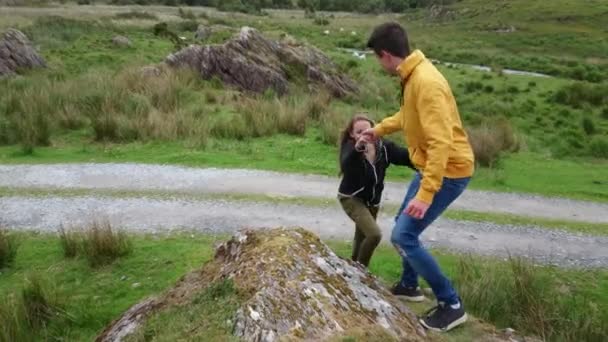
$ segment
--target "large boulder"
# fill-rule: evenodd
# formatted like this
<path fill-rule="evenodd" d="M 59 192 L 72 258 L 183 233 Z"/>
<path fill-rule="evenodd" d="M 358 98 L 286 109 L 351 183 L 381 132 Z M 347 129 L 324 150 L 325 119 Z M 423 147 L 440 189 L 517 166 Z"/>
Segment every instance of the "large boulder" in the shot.
<path fill-rule="evenodd" d="M 339 72 L 334 64 L 326 55 L 316 48 L 308 45 L 295 45 L 268 39 L 253 28 L 243 27 L 234 38 L 221 45 L 192 45 L 166 58 L 166 63 L 174 67 L 186 66 L 196 70 L 206 79 L 217 77 L 225 83 L 244 91 L 262 93 L 269 89 L 274 90 L 277 94 L 282 95 L 288 92 L 291 84 L 298 84 L 304 82 L 310 87 L 320 86 L 325 87 L 334 97 L 341 97 L 358 92 L 358 87 L 353 80 Z"/>
<path fill-rule="evenodd" d="M 129 309 L 125 314 L 107 327 L 96 341 L 120 341 L 144 328 L 147 319 L 164 311 L 195 304 L 197 299 L 210 286 L 230 279 L 241 298 L 231 320 L 232 334 L 242 341 L 331 341 L 360 332 L 375 341 L 424 341 L 428 338 L 411 311 L 388 291 L 377 279 L 360 266 L 338 257 L 315 235 L 303 229 L 274 229 L 257 231 L 246 231 L 238 233 L 230 240 L 217 248 L 214 259 L 198 270 L 186 275 L 171 289 L 159 297 L 145 300 Z M 200 317 L 201 322 L 192 321 L 192 327 L 205 327 L 205 317 Z M 190 327 L 181 336 L 189 336 Z"/>
<path fill-rule="evenodd" d="M 22 69 L 29 69 L 37 67 L 46 67 L 46 62 L 38 53 L 29 40 L 21 31 L 14 29 L 8 29 L 3 35 L 0 41 L 0 77 L 13 75 Z"/>

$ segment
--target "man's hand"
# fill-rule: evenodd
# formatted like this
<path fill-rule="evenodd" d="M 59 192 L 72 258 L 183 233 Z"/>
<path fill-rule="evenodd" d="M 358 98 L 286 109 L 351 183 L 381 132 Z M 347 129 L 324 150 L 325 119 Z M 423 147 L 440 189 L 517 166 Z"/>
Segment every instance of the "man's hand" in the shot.
<path fill-rule="evenodd" d="M 414 198 L 414 199 L 410 200 L 410 201 L 407 206 L 403 213 L 408 215 L 416 219 L 423 219 L 430 205 L 420 201 Z"/>
<path fill-rule="evenodd" d="M 378 138 L 378 137 L 375 133 L 374 129 L 372 128 L 370 128 L 363 131 L 362 135 L 368 139 L 368 141 L 373 142 L 377 140 Z"/>

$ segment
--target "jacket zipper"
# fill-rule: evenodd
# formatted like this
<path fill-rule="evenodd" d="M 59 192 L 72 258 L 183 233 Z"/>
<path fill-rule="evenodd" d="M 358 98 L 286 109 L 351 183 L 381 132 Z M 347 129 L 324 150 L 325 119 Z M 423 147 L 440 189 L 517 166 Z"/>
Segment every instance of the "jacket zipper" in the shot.
<path fill-rule="evenodd" d="M 376 170 L 375 165 L 368 160 L 368 161 L 372 167 L 374 174 L 375 178 L 375 182 L 373 187 L 372 188 L 372 203 L 375 198 L 375 187 L 377 186 L 378 182 L 378 178 Z"/>

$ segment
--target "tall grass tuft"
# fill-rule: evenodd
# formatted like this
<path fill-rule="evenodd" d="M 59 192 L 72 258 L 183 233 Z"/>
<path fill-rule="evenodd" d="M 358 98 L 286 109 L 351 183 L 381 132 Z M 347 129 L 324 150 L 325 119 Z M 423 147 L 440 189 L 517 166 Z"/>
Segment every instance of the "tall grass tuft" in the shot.
<path fill-rule="evenodd" d="M 530 333 L 549 341 L 599 341 L 605 339 L 608 325 L 608 313 L 600 308 L 589 298 L 566 279 L 558 279 L 545 272 L 537 272 L 531 263 L 521 258 L 510 257 L 506 263 L 499 263 L 479 260 L 470 256 L 463 256 L 458 261 L 454 281 L 465 304 L 475 315 L 485 320 L 491 321 L 500 327 L 511 327 L 523 332 Z"/>
<path fill-rule="evenodd" d="M 96 267 L 108 264 L 121 257 L 130 254 L 133 248 L 131 242 L 126 233 L 120 230 L 113 228 L 109 221 L 100 221 L 96 220 L 82 228 L 72 228 L 67 230 L 62 227 L 59 232 L 60 242 L 64 256 L 70 258 L 75 257 L 80 255 L 84 256 L 92 267 Z"/>
<path fill-rule="evenodd" d="M 0 227 L 0 269 L 8 267 L 13 263 L 17 253 L 18 245 L 15 237 L 6 230 Z"/>
<path fill-rule="evenodd" d="M 480 126 L 472 128 L 468 130 L 469 139 L 472 146 L 476 161 L 480 166 L 487 167 L 491 167 L 495 165 L 503 152 L 516 152 L 520 147 L 520 143 L 509 121 L 505 118 L 500 119 L 494 120 L 487 122 L 483 122 Z"/>
<path fill-rule="evenodd" d="M 32 275 L 25 279 L 24 287 L 21 291 L 21 298 L 23 305 L 26 320 L 29 326 L 35 328 L 39 328 L 44 326 L 52 319 L 57 316 L 61 315 L 62 311 L 57 295 L 55 291 L 48 282 L 36 275 Z"/>

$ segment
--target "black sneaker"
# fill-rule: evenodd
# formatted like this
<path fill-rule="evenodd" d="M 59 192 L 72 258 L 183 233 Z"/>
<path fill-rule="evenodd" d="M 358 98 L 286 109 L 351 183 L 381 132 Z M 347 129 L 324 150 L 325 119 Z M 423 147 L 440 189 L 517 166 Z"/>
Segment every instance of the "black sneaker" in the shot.
<path fill-rule="evenodd" d="M 420 319 L 420 323 L 426 328 L 433 331 L 442 332 L 446 332 L 466 322 L 467 320 L 467 315 L 465 312 L 462 303 L 458 309 L 453 309 L 451 306 L 444 303 L 439 303 L 438 305 L 427 312 L 426 317 Z"/>
<path fill-rule="evenodd" d="M 426 300 L 424 295 L 419 287 L 408 287 L 402 286 L 400 282 L 397 282 L 391 289 L 391 293 L 396 296 L 404 299 L 408 301 L 416 302 L 420 302 Z"/>

